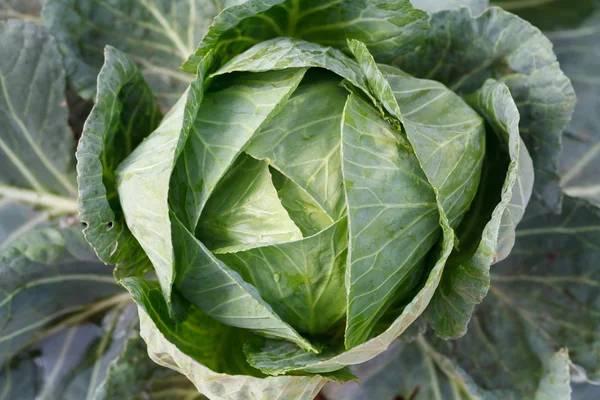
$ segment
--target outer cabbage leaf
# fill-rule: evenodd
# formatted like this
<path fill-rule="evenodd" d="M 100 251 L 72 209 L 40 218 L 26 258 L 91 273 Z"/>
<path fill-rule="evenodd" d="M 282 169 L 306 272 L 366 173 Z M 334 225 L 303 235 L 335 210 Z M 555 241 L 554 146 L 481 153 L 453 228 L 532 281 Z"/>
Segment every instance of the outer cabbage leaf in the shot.
<path fill-rule="evenodd" d="M 12 198 L 29 196 L 35 198 L 37 193 L 39 202 L 50 200 L 42 195 L 51 192 L 64 195 L 76 195 L 76 188 L 67 172 L 71 168 L 73 137 L 67 123 L 67 112 L 64 92 L 65 88 L 65 75 L 58 50 L 54 39 L 33 23 L 14 20 L 0 23 L 0 155 L 0 196 Z M 17 190 L 20 189 L 32 189 L 33 193 Z"/>
<path fill-rule="evenodd" d="M 571 398 L 574 400 L 585 400 L 595 398 L 600 395 L 600 388 L 598 385 L 594 385 L 585 383 L 576 382 L 572 384 L 572 394 Z"/>
<path fill-rule="evenodd" d="M 597 2 L 596 0 L 579 0 L 575 2 L 568 0 L 536 1 L 506 0 L 492 0 L 490 5 L 500 7 L 523 18 L 544 31 L 551 30 L 558 28 L 563 29 L 575 28 L 595 10 Z"/>
<path fill-rule="evenodd" d="M 0 368 L 0 389 L 1 387 L 0 396 L 0 400 L 23 399 L 35 399 L 36 394 L 39 389 L 39 373 L 36 365 L 34 361 L 30 359 L 15 359 Z"/>
<path fill-rule="evenodd" d="M 139 334 L 138 329 L 134 329 L 128 332 L 115 332 L 124 336 L 125 340 L 122 346 L 122 352 L 115 358 L 110 363 L 106 368 L 106 377 L 96 389 L 94 396 L 94 400 L 109 400 L 130 399 L 139 394 L 144 394 L 144 390 L 157 372 L 163 370 L 149 359 L 145 343 Z"/>
<path fill-rule="evenodd" d="M 456 231 L 462 248 L 450 257 L 439 288 L 429 308 L 430 321 L 438 336 L 445 338 L 454 338 L 464 335 L 475 305 L 481 302 L 486 295 L 490 284 L 490 265 L 505 258 L 514 245 L 516 227 L 522 218 L 533 188 L 533 166 L 526 148 L 519 136 L 519 114 L 507 86 L 489 79 L 480 90 L 467 97 L 467 101 L 486 119 L 489 133 L 481 185 L 482 189 L 475 198 L 471 211 L 465 216 L 465 223 Z"/>
<path fill-rule="evenodd" d="M 0 302 L 0 318 L 3 322 L 0 332 L 0 365 L 18 352 L 34 338 L 38 330 L 48 326 L 58 319 L 85 308 L 88 303 L 99 301 L 120 291 L 111 275 L 110 270 L 96 260 L 79 233 L 77 226 L 65 230 L 60 230 L 53 228 L 32 232 L 22 236 L 13 243 L 11 247 L 4 249 L 0 254 L 2 298 Z M 79 290 L 75 291 L 67 289 L 76 284 Z"/>
<path fill-rule="evenodd" d="M 98 89 L 95 104 L 85 124 L 76 155 L 78 162 L 77 166 L 79 193 L 78 199 L 80 220 L 87 225 L 84 231 L 87 240 L 94 248 L 99 258 L 106 263 L 116 264 L 116 276 L 144 274 L 151 267 L 148 258 L 126 225 L 117 192 L 115 171 L 118 165 L 141 141 L 145 137 L 156 128 L 161 118 L 159 108 L 142 76 L 131 59 L 123 53 L 108 46 L 105 50 L 105 62 L 98 77 Z"/>
<path fill-rule="evenodd" d="M 499 393 L 482 389 L 462 368 L 437 350 L 423 338 L 414 343 L 409 344 L 397 342 L 385 353 L 368 362 L 352 368 L 361 381 L 360 385 L 350 382 L 340 386 L 331 384 L 325 387 L 324 392 L 328 398 L 339 400 L 359 400 L 370 396 L 383 400 L 391 400 L 399 398 L 409 398 L 417 400 L 442 399 L 469 400 L 507 398 L 515 398 L 513 393 L 505 391 Z M 550 357 L 536 389 L 523 397 L 537 400 L 570 399 L 569 374 L 569 360 L 567 351 L 562 349 Z"/>
<path fill-rule="evenodd" d="M 112 45 L 129 54 L 140 66 L 140 70 L 162 105 L 166 107 L 173 105 L 188 85 L 193 80 L 193 76 L 178 71 L 179 64 L 187 58 L 207 30 L 214 17 L 221 9 L 218 1 L 208 0 L 177 1 L 163 0 L 142 0 L 138 1 L 120 0 L 47 0 L 43 12 L 43 24 L 58 40 L 68 74 L 70 84 L 83 98 L 92 99 L 96 90 L 96 77 L 103 62 L 102 53 L 106 45 Z M 236 1 L 223 2 L 222 6 L 226 6 Z"/>
<path fill-rule="evenodd" d="M 435 351 L 425 339 L 419 338 L 416 342 L 405 343 L 398 341 L 394 342 L 387 351 L 369 361 L 351 368 L 361 383 L 349 382 L 342 385 L 328 384 L 323 391 L 327 398 L 333 400 L 361 400 L 367 398 L 371 398 L 379 400 L 392 400 L 400 398 L 419 400 L 441 399 L 468 400 L 482 399 L 482 391 L 463 370 L 455 365 L 444 356 Z"/>
<path fill-rule="evenodd" d="M 103 317 L 98 325 L 88 322 L 80 323 L 70 327 L 65 327 L 32 348 L 30 352 L 40 354 L 35 360 L 43 377 L 43 382 L 35 398 L 40 399 L 62 399 L 66 400 L 93 399 L 102 399 L 97 394 L 98 388 L 106 378 L 109 363 L 122 351 L 124 344 L 132 330 L 137 323 L 135 309 L 129 300 L 122 297 L 121 303 Z"/>
<path fill-rule="evenodd" d="M 491 277 L 492 283 L 489 294 L 477 310 L 464 337 L 454 342 L 435 340 L 433 345 L 459 365 L 483 388 L 502 396 L 530 397 L 535 393 L 555 393 L 556 398 L 568 398 L 568 375 L 559 374 L 557 378 L 544 380 L 544 388 L 539 383 L 548 370 L 560 367 L 560 358 L 566 359 L 566 355 L 552 355 L 560 348 L 567 347 L 578 382 L 586 379 L 597 381 L 599 377 L 597 349 L 600 337 L 598 333 L 598 271 L 597 267 L 600 211 L 585 201 L 565 197 L 563 215 L 546 214 L 527 219 L 518 227 L 516 247 L 509 258 L 496 266 Z M 546 385 L 552 383 L 559 385 L 562 389 L 549 392 Z M 563 363 L 561 368 L 566 372 L 569 367 Z"/>
<path fill-rule="evenodd" d="M 8 247 L 0 252 L 0 269 L 2 298 L 0 302 L 0 318 L 3 322 L 0 332 L 0 367 L 2 371 L 0 398 L 38 399 L 93 399 L 106 376 L 108 364 L 120 354 L 126 341 L 137 324 L 135 309 L 127 306 L 131 304 L 130 297 L 116 284 L 109 268 L 99 262 L 84 240 L 79 226 L 58 229 L 52 227 L 23 234 Z M 99 325 L 90 321 L 104 314 L 103 323 Z M 140 386 L 146 382 L 141 378 L 136 383 Z"/>
<path fill-rule="evenodd" d="M 573 119 L 566 129 L 564 137 L 564 150 L 561 156 L 561 185 L 568 195 L 585 198 L 600 206 L 600 188 L 596 172 L 600 166 L 600 119 L 597 112 L 600 107 L 598 92 L 600 81 L 600 58 L 598 54 L 600 35 L 598 27 L 600 23 L 600 11 L 595 10 L 592 14 L 586 13 L 587 19 L 580 25 L 573 29 L 552 31 L 547 34 L 554 44 L 557 55 L 565 72 L 573 83 L 578 98 L 578 102 Z"/>
<path fill-rule="evenodd" d="M 51 216 L 48 211 L 39 211 L 30 206 L 8 198 L 4 199 L 0 199 L 0 249 L 8 247 L 21 236 L 34 229 L 44 227 L 47 223 Z"/>
<path fill-rule="evenodd" d="M 75 194 L 71 174 L 71 149 L 73 145 L 73 138 L 67 123 L 64 75 L 59 53 L 54 39 L 32 23 L 13 20 L 8 22 L 0 22 L 0 126 L 0 248 L 8 247 L 24 234 L 34 229 L 44 227 L 51 218 L 63 214 L 76 212 L 76 201 L 68 196 Z"/>
<path fill-rule="evenodd" d="M 198 47 L 181 68 L 191 73 L 197 68 L 198 62 L 213 48 L 218 58 L 223 59 L 241 53 L 255 44 L 277 37 L 291 37 L 343 49 L 348 38 L 358 39 L 367 44 L 377 59 L 383 61 L 391 61 L 398 53 L 418 45 L 423 39 L 426 27 L 426 14 L 412 7 L 409 0 L 276 0 L 250 0 L 240 5 L 229 8 L 217 17 Z"/>
<path fill-rule="evenodd" d="M 138 305 L 141 322 L 141 334 L 147 344 L 150 357 L 157 363 L 186 375 L 201 393 L 212 399 L 223 399 L 240 400 L 255 397 L 279 397 L 294 400 L 308 400 L 314 398 L 326 381 L 322 376 L 316 375 L 310 377 L 296 376 L 274 377 L 263 377 L 245 363 L 240 347 L 241 341 L 239 336 L 235 336 L 235 332 L 243 336 L 249 334 L 214 321 L 210 323 L 206 316 L 196 311 L 190 314 L 190 320 L 180 324 L 173 323 L 169 318 L 166 304 L 157 285 L 151 282 L 128 278 L 122 282 L 131 292 Z M 215 343 L 221 343 L 230 355 L 226 358 Z M 204 347 L 198 348 L 198 337 L 206 338 Z M 198 318 L 204 319 L 203 324 L 198 325 Z M 210 362 L 218 363 L 209 370 Z M 199 335 L 198 326 L 203 328 Z M 232 372 L 213 372 L 215 370 Z"/>
<path fill-rule="evenodd" d="M 560 69 L 549 40 L 535 27 L 515 16 L 498 8 L 487 9 L 481 16 L 472 17 L 469 10 L 464 8 L 456 11 L 442 11 L 431 16 L 427 39 L 424 45 L 411 52 L 402 55 L 397 61 L 400 68 L 419 77 L 423 77 L 441 82 L 457 93 L 470 93 L 480 88 L 486 79 L 493 78 L 507 85 L 520 112 L 520 132 L 531 154 L 536 172 L 536 180 L 533 196 L 538 203 L 553 211 L 560 210 L 561 191 L 558 185 L 559 154 L 561 149 L 561 133 L 571 118 L 575 102 L 574 92 L 569 80 Z"/>

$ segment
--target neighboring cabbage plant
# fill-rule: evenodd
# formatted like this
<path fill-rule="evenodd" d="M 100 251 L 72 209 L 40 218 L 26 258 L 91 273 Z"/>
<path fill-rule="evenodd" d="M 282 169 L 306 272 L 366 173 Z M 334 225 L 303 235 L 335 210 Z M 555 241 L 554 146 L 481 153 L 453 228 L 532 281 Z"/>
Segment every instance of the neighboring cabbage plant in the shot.
<path fill-rule="evenodd" d="M 203 394 L 213 399 L 312 399 L 327 381 L 349 381 L 355 377 L 344 367 L 373 359 L 406 331 L 420 326 L 417 317 L 427 318 L 438 336 L 446 339 L 463 336 L 475 305 L 484 298 L 490 285 L 490 265 L 507 257 L 514 243 L 516 227 L 531 196 L 542 209 L 559 210 L 561 202 L 557 171 L 560 136 L 573 111 L 575 93 L 559 67 L 550 42 L 532 25 L 496 7 L 475 16 L 466 8 L 426 15 L 407 0 L 251 0 L 222 10 L 183 67 L 192 81 L 165 116 L 132 59 L 109 46 L 98 79 L 96 102 L 77 150 L 80 220 L 87 224 L 85 236 L 103 261 L 117 265 L 115 273 L 138 305 L 142 336 L 154 361 L 185 374 Z"/>

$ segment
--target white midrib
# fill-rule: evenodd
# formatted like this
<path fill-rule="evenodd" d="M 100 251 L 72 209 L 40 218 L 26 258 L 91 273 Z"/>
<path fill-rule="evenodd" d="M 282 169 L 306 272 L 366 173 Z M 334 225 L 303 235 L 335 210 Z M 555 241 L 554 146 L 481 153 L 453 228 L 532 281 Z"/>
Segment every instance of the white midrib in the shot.
<path fill-rule="evenodd" d="M 196 13 L 196 4 L 195 0 L 189 0 L 189 13 L 187 33 L 187 40 L 189 49 L 193 49 L 196 44 L 196 40 L 195 38 L 196 34 L 195 29 L 195 24 L 197 16 Z"/>
<path fill-rule="evenodd" d="M 145 7 L 153 16 L 161 26 L 163 29 L 165 34 L 177 48 L 183 60 L 187 60 L 188 56 L 195 50 L 187 47 L 178 33 L 173 28 L 157 8 L 150 4 L 145 0 L 139 0 L 141 5 Z"/>
<path fill-rule="evenodd" d="M 69 350 L 72 342 L 77 332 L 77 328 L 72 328 L 68 333 L 66 337 L 61 350 L 58 358 L 54 364 L 51 373 L 46 382 L 44 386 L 44 390 L 38 398 L 40 400 L 45 400 L 48 396 L 53 388 L 56 379 L 66 358 L 68 350 Z"/>
<path fill-rule="evenodd" d="M 33 138 L 27 127 L 14 110 L 7 88 L 4 76 L 0 73 L 0 84 L 10 115 L 19 127 L 21 132 L 36 155 L 42 163 L 48 170 L 67 191 L 72 194 L 76 194 L 77 190 L 44 154 Z M 11 160 L 24 175 L 32 184 L 32 186 L 38 190 L 44 190 L 43 187 L 30 171 L 7 145 L 4 141 L 0 139 L 0 145 Z"/>
<path fill-rule="evenodd" d="M 0 149 L 6 154 L 8 158 L 16 167 L 19 171 L 31 185 L 35 189 L 39 192 L 45 192 L 45 188 L 41 184 L 30 170 L 25 165 L 11 149 L 4 140 L 0 136 Z"/>
<path fill-rule="evenodd" d="M 76 199 L 67 197 L 54 195 L 46 192 L 41 193 L 37 191 L 19 188 L 11 186 L 0 184 L 0 198 L 5 199 L 12 200 L 37 206 L 41 206 L 49 210 L 55 211 L 57 213 L 76 213 L 78 208 Z"/>
<path fill-rule="evenodd" d="M 110 284 L 114 284 L 116 280 L 111 276 L 106 276 L 91 274 L 72 274 L 70 275 L 62 275 L 43 278 L 29 281 L 4 297 L 0 303 L 0 308 L 4 307 L 7 304 L 17 295 L 27 289 L 39 286 L 57 283 L 63 283 L 67 281 L 73 281 L 94 282 Z"/>
<path fill-rule="evenodd" d="M 113 317 L 110 325 L 110 329 L 106 330 L 97 349 L 96 356 L 96 360 L 93 367 L 86 396 L 86 400 L 93 400 L 98 381 L 101 366 L 103 361 L 102 356 L 106 351 L 112 338 L 113 332 L 118 322 L 124 308 L 128 304 L 124 303 L 119 306 L 117 311 Z"/>
<path fill-rule="evenodd" d="M 14 9 L 9 5 L 5 5 L 5 9 L 0 10 L 0 18 L 5 19 L 14 18 L 32 22 L 42 27 L 42 22 L 41 18 L 35 16 L 30 14 L 22 13 Z M 5 397 L 0 397 L 1 400 Z"/>
<path fill-rule="evenodd" d="M 31 344 L 39 342 L 65 329 L 79 325 L 91 317 L 111 308 L 117 306 L 133 303 L 129 293 L 121 293 L 89 305 L 88 307 L 83 309 L 75 314 L 63 320 L 59 323 L 46 330 L 40 332 L 29 342 L 23 348 L 29 347 Z M 113 280 L 115 284 L 117 283 Z"/>
<path fill-rule="evenodd" d="M 563 187 L 574 178 L 580 174 L 591 162 L 595 160 L 596 156 L 600 153 L 600 142 L 592 147 L 567 171 L 563 175 L 561 180 L 561 184 Z"/>
<path fill-rule="evenodd" d="M 543 235 L 572 235 L 588 233 L 600 232 L 600 226 L 595 226 L 577 226 L 573 227 L 555 226 L 540 228 L 524 229 L 516 231 L 516 236 L 521 237 Z"/>
<path fill-rule="evenodd" d="M 50 218 L 50 213 L 45 211 L 35 215 L 22 225 L 12 231 L 9 235 L 5 237 L 3 241 L 0 241 L 0 250 L 9 246 L 18 238 L 24 234 L 30 231 L 42 223 L 46 221 Z"/>

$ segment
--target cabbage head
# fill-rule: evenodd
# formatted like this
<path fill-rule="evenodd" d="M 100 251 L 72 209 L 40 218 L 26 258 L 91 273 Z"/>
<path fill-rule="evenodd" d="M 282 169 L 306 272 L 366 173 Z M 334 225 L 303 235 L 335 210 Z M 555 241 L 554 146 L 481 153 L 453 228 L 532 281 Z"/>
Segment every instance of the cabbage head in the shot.
<path fill-rule="evenodd" d="M 488 293 L 491 265 L 507 257 L 514 243 L 515 229 L 530 199 L 539 209 L 559 210 L 561 201 L 557 175 L 560 135 L 573 112 L 574 94 L 570 82 L 561 71 L 549 41 L 529 23 L 496 7 L 480 11 L 464 8 L 419 10 L 420 2 L 404 0 L 253 0 L 227 2 L 179 73 L 190 81 L 171 109 L 161 108 L 130 56 L 108 46 L 98 81 L 96 104 L 87 122 L 78 151 L 79 207 L 87 238 L 103 261 L 117 265 L 114 273 L 138 305 L 142 336 L 154 361 L 184 374 L 210 399 L 312 399 L 327 381 L 344 382 L 355 378 L 345 367 L 368 361 L 384 351 L 397 337 L 412 337 L 427 322 L 444 339 L 462 337 L 474 308 Z"/>

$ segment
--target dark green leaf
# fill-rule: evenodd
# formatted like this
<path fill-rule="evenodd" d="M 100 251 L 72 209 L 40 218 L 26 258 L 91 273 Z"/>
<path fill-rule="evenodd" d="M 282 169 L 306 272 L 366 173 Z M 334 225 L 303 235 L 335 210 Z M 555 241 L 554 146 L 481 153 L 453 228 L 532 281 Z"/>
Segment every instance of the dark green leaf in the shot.
<path fill-rule="evenodd" d="M 84 313 L 90 309 L 105 309 L 123 301 L 120 288 L 116 285 L 109 268 L 97 261 L 84 241 L 77 226 L 63 230 L 51 228 L 32 232 L 19 238 L 12 246 L 0 252 L 0 322 L 0 365 L 17 353 L 59 318 L 65 318 L 75 313 Z"/>
<path fill-rule="evenodd" d="M 253 45 L 277 37 L 291 37 L 341 49 L 347 49 L 347 38 L 358 39 L 365 43 L 379 61 L 390 61 L 398 54 L 408 50 L 419 44 L 423 39 L 426 27 L 426 14 L 412 7 L 409 0 L 250 0 L 243 4 L 227 9 L 217 17 L 195 52 L 181 68 L 191 73 L 196 69 L 199 61 L 210 49 L 214 49 L 218 58 L 223 59 L 241 53 Z"/>
<path fill-rule="evenodd" d="M 452 90 L 459 93 L 470 93 L 480 88 L 487 78 L 494 78 L 508 86 L 519 110 L 520 116 L 520 131 L 534 162 L 536 173 L 536 181 L 533 195 L 535 200 L 549 209 L 557 212 L 560 208 L 561 191 L 557 184 L 562 131 L 569 121 L 573 112 L 575 98 L 572 86 L 560 69 L 549 40 L 535 27 L 515 16 L 498 8 L 490 8 L 479 17 L 472 17 L 469 10 L 444 11 L 431 16 L 427 40 L 423 46 L 398 58 L 398 65 L 403 69 L 418 76 L 439 81 L 447 85 Z"/>
<path fill-rule="evenodd" d="M 35 399 L 50 400 L 91 400 L 96 399 L 95 393 L 105 379 L 109 363 L 118 356 L 137 321 L 135 310 L 130 301 L 126 300 L 107 313 L 102 319 L 98 325 L 91 323 L 82 323 L 60 331 L 34 347 L 33 351 L 39 352 L 40 356 L 36 358 L 36 362 L 44 373 L 44 381 Z"/>
<path fill-rule="evenodd" d="M 132 60 L 126 55 L 111 47 L 105 49 L 105 63 L 98 77 L 98 87 L 96 103 L 87 120 L 77 149 L 79 198 L 79 219 L 88 226 L 83 230 L 87 240 L 94 248 L 100 259 L 104 262 L 117 265 L 116 272 L 117 276 L 139 275 L 151 268 L 148 258 L 126 225 L 117 194 L 115 170 L 120 162 L 140 143 L 142 139 L 155 129 L 161 118 L 160 112 L 151 92 Z"/>
<path fill-rule="evenodd" d="M 573 382 L 573 377 L 572 379 L 572 400 L 585 400 L 594 399 L 600 396 L 600 385 L 594 384 L 585 383 L 581 383 L 577 381 Z"/>
<path fill-rule="evenodd" d="M 53 38 L 33 23 L 14 20 L 0 22 L 0 197 L 19 199 L 29 196 L 29 202 L 53 206 L 47 195 L 49 191 L 70 196 L 76 194 L 76 188 L 67 172 L 71 169 L 73 137 L 67 123 L 67 112 L 65 96 L 65 75 L 56 43 Z M 59 208 L 69 201 L 65 200 L 55 206 Z"/>
<path fill-rule="evenodd" d="M 567 194 L 587 199 L 595 204 L 600 206 L 600 186 L 598 182 L 597 172 L 600 165 L 600 119 L 597 112 L 600 107 L 600 98 L 599 94 L 600 86 L 600 10 L 586 15 L 588 17 L 584 23 L 570 30 L 560 30 L 547 33 L 553 43 L 562 68 L 573 83 L 578 101 L 572 121 L 567 127 L 564 137 L 564 149 L 561 159 L 561 185 Z"/>
<path fill-rule="evenodd" d="M 40 372 L 34 360 L 29 358 L 25 359 L 14 358 L 11 362 L 6 363 L 4 367 L 0 367 L 0 400 L 11 400 L 15 399 L 24 400 L 34 400 L 40 385 Z"/>
<path fill-rule="evenodd" d="M 95 393 L 94 400 L 125 400 L 133 398 L 144 389 L 155 373 L 162 368 L 149 359 L 147 351 L 146 344 L 137 331 L 132 331 L 126 337 L 122 352 L 113 360 L 107 368 L 106 374 L 106 378 L 98 388 Z"/>
<path fill-rule="evenodd" d="M 518 15 L 543 30 L 564 29 L 573 28 L 577 26 L 593 12 L 597 4 L 597 0 L 538 0 L 534 1 L 512 0 L 492 0 L 490 5 L 499 7 Z"/>
<path fill-rule="evenodd" d="M 2 295 L 0 300 L 0 365 L 4 366 L 4 376 L 9 380 L 9 375 L 20 374 L 32 359 L 36 367 L 35 371 L 29 368 L 27 374 L 18 378 L 25 386 L 13 385 L 6 386 L 6 393 L 17 396 L 8 398 L 54 400 L 92 400 L 97 388 L 105 378 L 108 365 L 122 350 L 125 341 L 137 324 L 135 308 L 127 307 L 131 302 L 130 297 L 115 282 L 110 269 L 98 261 L 81 234 L 79 226 L 36 230 L 18 237 L 10 247 L 0 251 L 0 291 Z M 28 390 L 19 396 L 12 390 Z M 0 396 L 5 386 L 1 385 Z"/>
<path fill-rule="evenodd" d="M 415 344 L 395 343 L 388 351 L 368 362 L 351 369 L 360 378 L 360 387 L 353 382 L 338 386 L 328 385 L 324 391 L 329 398 L 343 400 L 357 400 L 369 397 L 385 400 L 402 399 L 422 400 L 451 398 L 456 400 L 503 399 L 523 398 L 541 400 L 570 400 L 569 373 L 569 360 L 567 351 L 563 349 L 550 356 L 540 378 L 533 391 L 523 396 L 517 395 L 509 390 L 490 391 L 482 389 L 462 368 L 446 356 L 440 353 L 421 337 Z"/>
<path fill-rule="evenodd" d="M 211 398 L 217 398 L 225 400 L 246 400 L 250 398 L 270 397 L 294 400 L 309 400 L 314 398 L 327 380 L 318 375 L 308 376 L 254 377 L 258 373 L 246 364 L 240 345 L 248 333 L 223 325 L 199 312 L 190 310 L 189 318 L 185 323 L 175 324 L 170 320 L 165 302 L 158 284 L 151 282 L 128 278 L 122 282 L 131 292 L 139 307 L 141 326 L 141 334 L 147 344 L 150 357 L 159 364 L 184 374 L 193 382 L 200 392 Z M 241 373 L 246 375 L 228 375 L 228 373 Z M 207 338 L 200 343 L 198 338 Z M 217 367 L 209 367 L 216 363 Z"/>
<path fill-rule="evenodd" d="M 491 276 L 492 284 L 489 294 L 477 310 L 464 337 L 454 342 L 435 341 L 434 345 L 460 365 L 482 388 L 500 393 L 510 393 L 517 398 L 527 398 L 538 392 L 555 393 L 548 398 L 569 398 L 568 369 L 566 351 L 558 352 L 563 347 L 568 348 L 568 353 L 581 376 L 597 381 L 600 376 L 598 346 L 600 339 L 598 317 L 598 297 L 600 282 L 597 265 L 600 240 L 600 210 L 584 201 L 565 197 L 563 215 L 548 214 L 531 218 L 521 224 L 517 232 L 517 241 L 511 257 L 496 266 Z M 556 369 L 558 375 L 553 379 L 545 379 L 547 371 Z M 552 383 L 558 386 L 549 392 L 546 385 Z"/>
<path fill-rule="evenodd" d="M 351 368 L 358 378 L 360 383 L 350 382 L 340 386 L 331 384 L 325 387 L 324 392 L 328 398 L 338 400 L 359 400 L 370 398 L 381 400 L 409 399 L 414 400 L 448 399 L 459 400 L 474 400 L 484 398 L 483 393 L 462 370 L 445 357 L 434 350 L 424 339 L 420 338 L 417 342 L 408 344 L 399 342 L 395 342 L 388 350 L 379 356 L 367 362 Z"/>
<path fill-rule="evenodd" d="M 8 22 L 0 22 L 0 248 L 8 247 L 22 235 L 36 228 L 44 227 L 51 218 L 64 213 L 76 213 L 75 200 L 67 196 L 75 195 L 76 189 L 72 183 L 71 168 L 73 137 L 67 123 L 64 74 L 59 52 L 53 39 L 40 28 L 30 22 L 12 20 Z M 6 9 L 23 11 L 32 5 L 28 2 L 18 5 L 10 2 L 0 5 L 0 11 Z"/>
<path fill-rule="evenodd" d="M 8 198 L 2 198 L 0 201 L 0 249 L 8 247 L 21 236 L 34 229 L 45 227 L 48 220 L 50 219 L 51 215 L 48 211 L 40 210 L 36 210 L 30 206 Z"/>
<path fill-rule="evenodd" d="M 462 248 L 450 257 L 439 288 L 429 308 L 430 320 L 438 336 L 445 338 L 457 338 L 465 333 L 475 305 L 481 302 L 486 295 L 490 284 L 489 269 L 492 264 L 505 258 L 512 248 L 515 240 L 515 230 L 522 217 L 530 197 L 533 186 L 533 166 L 528 153 L 519 136 L 519 114 L 507 86 L 489 79 L 480 90 L 467 97 L 467 101 L 486 119 L 488 131 L 486 157 L 479 191 L 471 210 L 466 216 L 464 223 L 456 232 Z"/>
<path fill-rule="evenodd" d="M 58 40 L 68 74 L 70 84 L 83 98 L 92 99 L 96 90 L 96 76 L 103 62 L 103 50 L 106 45 L 112 45 L 129 54 L 140 66 L 140 70 L 162 105 L 166 107 L 173 105 L 195 76 L 179 72 L 178 67 L 192 53 L 214 17 L 220 10 L 212 0 L 142 0 L 138 1 L 122 0 L 47 0 L 43 12 L 43 24 Z"/>

